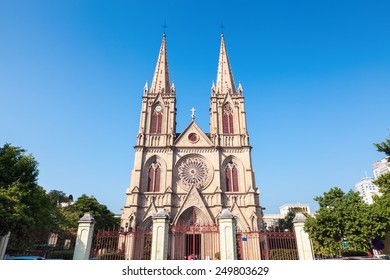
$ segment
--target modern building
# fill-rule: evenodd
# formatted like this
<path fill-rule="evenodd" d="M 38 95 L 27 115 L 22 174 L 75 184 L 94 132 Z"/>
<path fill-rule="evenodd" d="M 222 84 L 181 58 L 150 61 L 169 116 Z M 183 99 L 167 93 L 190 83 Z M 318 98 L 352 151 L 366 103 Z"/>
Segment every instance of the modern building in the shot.
<path fill-rule="evenodd" d="M 289 212 L 302 213 L 304 213 L 311 214 L 310 210 L 310 206 L 307 204 L 295 203 L 297 204 L 285 204 L 279 207 L 279 213 L 264 214 L 263 217 L 264 224 L 267 229 L 271 229 L 278 224 L 278 220 L 280 219 L 284 219 Z"/>
<path fill-rule="evenodd" d="M 218 216 L 224 208 L 230 210 L 236 218 L 238 230 L 245 231 L 257 230 L 263 227 L 262 212 L 259 199 L 259 190 L 256 184 L 252 167 L 251 150 L 247 126 L 243 88 L 241 84 L 236 87 L 228 57 L 223 33 L 221 37 L 216 83 L 213 82 L 210 95 L 210 125 L 208 133 L 196 123 L 195 108 L 188 120 L 188 126 L 181 132 L 176 131 L 176 96 L 182 94 L 183 98 L 191 98 L 183 93 L 177 92 L 174 84 L 170 82 L 166 38 L 164 33 L 152 82 L 145 84 L 142 96 L 139 130 L 136 139 L 134 162 L 130 184 L 126 191 L 126 201 L 121 218 L 122 227 L 129 230 L 147 233 L 151 229 L 153 216 L 160 208 L 169 212 L 171 231 L 177 233 L 182 229 L 194 231 L 196 224 L 198 234 L 190 240 L 187 235 L 170 241 L 171 248 L 175 248 L 170 254 L 170 258 L 177 259 L 195 252 L 204 259 L 213 256 L 211 249 L 214 243 L 202 234 L 201 227 L 218 227 Z M 147 237 L 135 239 L 128 255 L 129 259 L 143 258 L 136 255 L 137 247 L 147 248 Z M 186 111 L 190 108 L 178 108 Z"/>
<path fill-rule="evenodd" d="M 285 216 L 290 212 L 297 212 L 310 214 L 310 206 L 307 204 L 302 204 L 299 203 L 295 204 L 285 204 L 279 207 L 280 213 L 281 215 Z"/>
<path fill-rule="evenodd" d="M 355 185 L 356 190 L 360 193 L 360 195 L 367 204 L 372 204 L 373 202 L 373 197 L 380 194 L 378 186 L 377 186 L 373 183 L 374 179 L 375 178 L 366 177 L 362 179 Z"/>
<path fill-rule="evenodd" d="M 374 162 L 373 167 L 373 172 L 375 180 L 381 175 L 390 172 L 389 156 L 384 158 L 378 161 Z"/>

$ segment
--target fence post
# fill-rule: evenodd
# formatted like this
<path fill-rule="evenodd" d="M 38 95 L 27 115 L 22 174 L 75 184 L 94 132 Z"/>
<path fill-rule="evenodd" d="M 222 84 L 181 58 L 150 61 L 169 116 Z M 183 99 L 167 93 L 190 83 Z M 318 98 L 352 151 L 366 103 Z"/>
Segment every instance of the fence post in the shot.
<path fill-rule="evenodd" d="M 94 226 L 96 222 L 91 213 L 88 212 L 84 214 L 84 215 L 78 222 L 79 224 L 77 233 L 77 237 L 75 247 L 73 258 L 73 260 L 87 260 L 89 259 L 92 242 L 93 236 Z"/>
<path fill-rule="evenodd" d="M 236 227 L 236 223 L 234 215 L 227 209 L 222 209 L 222 210 L 219 216 L 220 238 L 220 254 L 221 260 L 237 260 Z"/>
<path fill-rule="evenodd" d="M 297 245 L 299 260 L 313 260 L 314 258 L 313 250 L 311 242 L 308 233 L 304 231 L 304 224 L 307 219 L 302 213 L 297 213 L 294 219 L 293 220 L 294 225 L 294 229 L 296 237 Z"/>
<path fill-rule="evenodd" d="M 11 232 L 7 232 L 9 233 L 5 235 L 0 237 L 0 260 L 4 259 L 4 257 L 8 243 Z"/>
<path fill-rule="evenodd" d="M 153 224 L 152 241 L 151 256 L 151 260 L 166 260 L 168 256 L 168 240 L 169 218 L 170 218 L 168 212 L 164 209 L 159 209 L 156 214 L 153 215 Z"/>

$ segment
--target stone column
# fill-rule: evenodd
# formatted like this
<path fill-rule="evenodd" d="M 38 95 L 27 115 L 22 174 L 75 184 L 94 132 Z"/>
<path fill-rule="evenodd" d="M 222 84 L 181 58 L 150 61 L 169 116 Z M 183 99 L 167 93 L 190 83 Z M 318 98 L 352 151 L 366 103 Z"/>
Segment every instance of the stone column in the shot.
<path fill-rule="evenodd" d="M 304 224 L 307 219 L 302 213 L 297 213 L 294 219 L 293 219 L 295 235 L 296 235 L 297 248 L 298 250 L 299 260 L 313 260 L 314 258 L 313 250 L 311 242 L 308 233 L 304 231 Z"/>
<path fill-rule="evenodd" d="M 91 214 L 91 213 L 88 212 L 84 214 L 84 216 L 79 220 L 78 224 L 79 223 L 76 242 L 75 247 L 73 258 L 73 260 L 87 260 L 89 259 L 92 243 L 95 220 Z"/>
<path fill-rule="evenodd" d="M 0 260 L 3 260 L 4 258 L 4 257 L 8 243 L 11 232 L 7 232 L 9 233 L 5 235 L 0 237 Z"/>
<path fill-rule="evenodd" d="M 169 220 L 170 218 L 168 212 L 164 209 L 159 209 L 157 213 L 153 215 L 153 224 L 152 241 L 151 256 L 151 260 L 166 260 L 168 256 L 168 238 Z"/>
<path fill-rule="evenodd" d="M 222 209 L 222 210 L 218 218 L 219 219 L 220 239 L 220 252 L 221 260 L 237 260 L 237 251 L 236 228 L 236 221 L 234 215 L 227 209 Z"/>

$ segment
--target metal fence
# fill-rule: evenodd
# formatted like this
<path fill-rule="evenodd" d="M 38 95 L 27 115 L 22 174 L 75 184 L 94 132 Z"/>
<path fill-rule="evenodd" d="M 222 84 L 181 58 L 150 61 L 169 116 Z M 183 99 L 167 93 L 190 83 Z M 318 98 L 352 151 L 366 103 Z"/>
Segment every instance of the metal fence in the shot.
<path fill-rule="evenodd" d="M 172 226 L 169 233 L 169 258 L 177 260 L 188 259 L 197 259 L 202 260 L 219 259 L 220 248 L 219 245 L 219 227 L 215 225 L 203 225 L 195 224 L 191 225 L 183 224 L 185 225 L 177 224 L 179 225 Z"/>
<path fill-rule="evenodd" d="M 209 260 L 220 259 L 220 250 L 219 229 L 218 225 L 201 225 L 197 224 L 187 225 L 179 225 L 170 226 L 168 242 L 168 259 L 178 260 L 189 259 Z M 295 233 L 291 231 L 237 231 L 236 237 L 237 247 L 237 258 L 243 260 L 298 260 L 298 254 Z M 142 260 L 149 260 L 151 257 L 152 233 L 151 229 L 146 231 L 139 229 L 132 231 L 114 230 L 100 230 L 95 234 L 90 257 L 94 259 L 105 260 L 123 260 L 127 259 Z"/>
<path fill-rule="evenodd" d="M 61 231 L 49 233 L 46 231 L 30 231 L 25 238 L 17 238 L 11 235 L 9 241 L 5 254 L 8 256 L 39 256 L 48 259 L 58 259 L 69 260 L 73 259 L 73 256 L 77 232 L 65 231 Z"/>
<path fill-rule="evenodd" d="M 299 260 L 295 234 L 293 231 L 253 231 L 245 232 L 237 231 L 237 251 L 239 259 L 248 260 L 254 260 L 258 259 L 267 260 Z"/>
<path fill-rule="evenodd" d="M 143 230 L 129 231 L 112 229 L 99 230 L 95 233 L 91 250 L 90 259 L 107 260 L 123 260 L 127 259 L 144 260 L 150 259 L 151 252 L 152 232 Z"/>

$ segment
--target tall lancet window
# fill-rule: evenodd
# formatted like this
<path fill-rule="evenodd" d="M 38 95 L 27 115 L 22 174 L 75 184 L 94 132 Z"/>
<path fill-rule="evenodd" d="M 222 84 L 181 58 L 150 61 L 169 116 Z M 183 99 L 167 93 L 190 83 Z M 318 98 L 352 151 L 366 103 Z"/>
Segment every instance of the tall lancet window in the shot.
<path fill-rule="evenodd" d="M 225 170 L 226 180 L 226 191 L 229 192 L 238 192 L 238 170 L 236 164 L 231 160 L 226 166 Z"/>
<path fill-rule="evenodd" d="M 160 180 L 161 170 L 160 166 L 157 161 L 155 161 L 149 166 L 148 179 L 148 192 L 159 192 L 160 190 Z"/>
<path fill-rule="evenodd" d="M 162 111 L 162 107 L 161 105 L 157 105 L 154 107 L 154 111 L 152 115 L 151 129 L 151 133 L 159 134 L 162 130 L 162 120 L 163 116 Z"/>
<path fill-rule="evenodd" d="M 233 134 L 234 132 L 234 124 L 233 119 L 234 121 L 233 114 L 233 110 L 230 104 L 228 103 L 224 106 L 223 113 L 223 133 L 228 134 Z"/>

